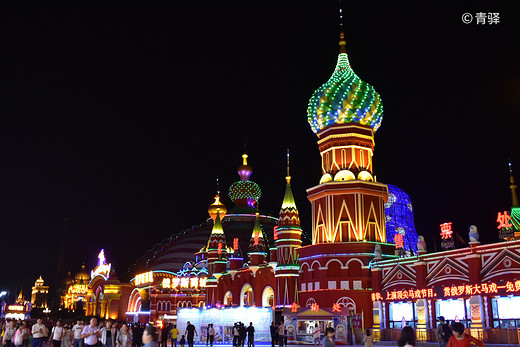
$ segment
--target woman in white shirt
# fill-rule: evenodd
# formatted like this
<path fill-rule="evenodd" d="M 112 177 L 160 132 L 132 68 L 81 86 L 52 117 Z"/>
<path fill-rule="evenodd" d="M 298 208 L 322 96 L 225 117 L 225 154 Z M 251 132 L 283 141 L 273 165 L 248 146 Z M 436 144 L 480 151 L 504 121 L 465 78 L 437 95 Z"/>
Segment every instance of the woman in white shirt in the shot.
<path fill-rule="evenodd" d="M 64 328 L 62 327 L 62 323 L 59 319 L 56 323 L 56 324 L 57 325 L 52 328 L 51 335 L 49 339 L 53 343 L 53 347 L 61 347 L 61 344 L 64 332 Z"/>

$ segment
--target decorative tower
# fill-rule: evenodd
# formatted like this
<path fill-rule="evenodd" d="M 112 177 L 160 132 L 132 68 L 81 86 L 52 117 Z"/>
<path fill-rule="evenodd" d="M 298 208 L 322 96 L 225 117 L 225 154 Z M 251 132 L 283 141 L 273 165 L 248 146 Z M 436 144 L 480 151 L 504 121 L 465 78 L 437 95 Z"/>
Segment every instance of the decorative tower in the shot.
<path fill-rule="evenodd" d="M 344 34 L 340 33 L 340 52 L 335 70 L 331 77 L 326 83 L 316 90 L 310 100 L 307 112 L 310 125 L 319 138 L 318 144 L 322 159 L 322 175 L 319 185 L 308 189 L 308 197 L 312 205 L 312 244 L 324 243 L 364 241 L 386 242 L 385 218 L 384 207 L 388 190 L 386 185 L 374 181 L 372 160 L 374 145 L 374 132 L 381 126 L 383 107 L 379 95 L 372 86 L 360 79 L 351 68 L 345 48 Z"/>
<path fill-rule="evenodd" d="M 243 164 L 238 169 L 240 180 L 232 184 L 229 190 L 229 196 L 239 210 L 243 210 L 249 212 L 254 211 L 255 204 L 257 203 L 261 196 L 261 191 L 259 186 L 254 182 L 249 180 L 253 170 L 251 166 L 247 162 L 248 155 L 244 153 L 242 156 L 243 160 Z"/>
<path fill-rule="evenodd" d="M 206 284 L 207 303 L 211 306 L 217 305 L 217 290 L 218 280 L 222 274 L 227 270 L 227 255 L 228 251 L 224 233 L 220 218 L 220 214 L 218 210 L 212 231 L 205 250 L 200 251 L 206 253 L 208 269 L 208 278 Z"/>
<path fill-rule="evenodd" d="M 44 285 L 44 281 L 42 277 L 40 276 L 36 281 L 33 287 L 32 286 L 31 299 L 31 303 L 33 307 L 38 308 L 47 308 L 47 300 L 49 288 L 49 286 Z"/>
<path fill-rule="evenodd" d="M 286 188 L 274 237 L 277 251 L 277 265 L 275 269 L 276 285 L 276 307 L 287 307 L 298 301 L 298 287 L 297 282 L 300 267 L 298 263 L 298 256 L 297 249 L 302 246 L 301 237 L 302 231 L 300 226 L 299 213 L 295 203 L 290 183 L 291 177 L 289 173 L 289 151 L 287 154 L 287 165 Z"/>
<path fill-rule="evenodd" d="M 260 226 L 259 213 L 260 212 L 256 212 L 256 218 L 249 246 L 249 250 L 248 254 L 250 259 L 250 266 L 257 266 L 262 264 L 265 260 L 267 254 L 267 250 L 266 241 L 262 230 Z"/>
<path fill-rule="evenodd" d="M 383 106 L 379 95 L 372 86 L 360 79 L 351 68 L 345 47 L 346 42 L 342 31 L 339 42 L 340 51 L 335 69 L 329 80 L 315 91 L 309 102 L 307 113 L 309 124 L 318 137 L 318 144 L 321 156 L 322 176 L 318 185 L 306 190 L 312 206 L 312 245 L 299 248 L 298 252 L 301 271 L 299 279 L 299 305 L 309 306 L 315 303 L 324 308 L 345 307 L 357 314 L 365 311 L 365 327 L 373 325 L 372 316 L 366 314 L 372 311 L 371 294 L 373 285 L 370 267 L 374 258 L 382 259 L 394 257 L 394 245 L 387 244 L 384 205 L 387 200 L 388 185 L 376 182 L 372 159 L 374 148 L 374 132 L 380 127 L 383 115 Z"/>
<path fill-rule="evenodd" d="M 515 183 L 515 179 L 513 175 L 511 162 L 509 162 L 510 182 L 510 187 L 512 199 L 511 215 L 511 221 L 513 225 L 514 235 L 514 239 L 516 240 L 520 239 L 520 206 L 516 190 L 517 186 Z"/>

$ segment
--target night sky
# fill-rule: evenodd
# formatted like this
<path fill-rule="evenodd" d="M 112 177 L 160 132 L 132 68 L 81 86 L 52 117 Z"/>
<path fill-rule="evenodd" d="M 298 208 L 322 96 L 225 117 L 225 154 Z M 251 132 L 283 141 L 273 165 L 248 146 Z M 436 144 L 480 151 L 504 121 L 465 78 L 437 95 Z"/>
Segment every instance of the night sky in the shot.
<path fill-rule="evenodd" d="M 305 231 L 310 232 L 310 204 L 306 199 L 306 189 L 318 184 L 322 172 L 316 139 L 307 122 L 306 111 L 310 95 L 332 75 L 338 53 L 338 5 L 337 1 L 209 2 L 179 2 L 112 3 L 96 2 L 38 6 L 3 2 L 0 8 L 1 40 L 0 146 L 1 150 L 0 191 L 1 268 L 0 289 L 17 294 L 22 283 L 26 294 L 40 273 L 48 283 L 54 284 L 65 218 L 69 219 L 66 239 L 65 268 L 76 272 L 84 261 L 90 270 L 101 247 L 121 275 L 154 244 L 187 227 L 204 221 L 216 190 L 215 181 L 218 176 L 225 192 L 223 202 L 232 207 L 226 190 L 236 180 L 245 141 L 254 172 L 251 178 L 262 187 L 261 209 L 277 215 L 283 197 L 286 148 L 290 147 L 293 189 Z M 414 205 L 416 227 L 433 251 L 432 237 L 440 232 L 439 223 L 452 221 L 454 230 L 466 238 L 469 225 L 477 224 L 483 243 L 498 241 L 496 215 L 511 206 L 507 166 L 509 157 L 520 182 L 519 126 L 520 62 L 517 9 L 494 2 L 462 6 L 418 3 L 401 7 L 392 2 L 344 1 L 344 26 L 350 63 L 359 77 L 376 88 L 384 104 L 383 122 L 375 137 L 375 171 L 378 181 L 397 185 L 409 194 Z M 462 24 L 462 13 L 500 12 L 499 25 Z"/>

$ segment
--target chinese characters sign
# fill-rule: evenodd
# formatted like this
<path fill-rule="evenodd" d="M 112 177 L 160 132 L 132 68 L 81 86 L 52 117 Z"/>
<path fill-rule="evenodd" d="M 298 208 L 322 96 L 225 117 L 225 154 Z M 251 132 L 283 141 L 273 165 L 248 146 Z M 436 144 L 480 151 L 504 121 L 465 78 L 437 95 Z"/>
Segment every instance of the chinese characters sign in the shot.
<path fill-rule="evenodd" d="M 454 248 L 454 244 L 452 226 L 452 222 L 447 222 L 449 223 L 444 223 L 440 225 L 441 231 L 440 236 L 441 234 L 441 247 L 446 250 Z"/>
<path fill-rule="evenodd" d="M 499 235 L 500 239 L 504 240 L 511 239 L 514 237 L 514 230 L 512 229 L 513 225 L 511 222 L 511 218 L 508 212 L 504 210 L 503 214 L 502 212 L 498 212 L 497 219 L 498 226 L 497 227 L 500 231 L 499 230 Z"/>
<path fill-rule="evenodd" d="M 193 289 L 202 288 L 206 287 L 207 278 L 190 277 L 192 278 L 184 277 L 180 278 L 176 277 L 174 278 L 164 278 L 162 281 L 162 287 L 165 289 Z"/>
<path fill-rule="evenodd" d="M 400 233 L 396 233 L 394 237 L 395 248 L 398 249 L 400 249 L 404 247 L 404 239 L 402 234 Z"/>
<path fill-rule="evenodd" d="M 503 294 L 507 295 L 509 294 L 520 293 L 520 280 L 510 281 L 503 285 L 499 285 L 493 282 L 489 283 L 457 285 L 434 288 L 422 289 L 398 290 L 386 292 L 386 295 L 378 292 L 371 294 L 372 301 L 398 301 L 431 298 L 448 298 L 486 294 Z"/>
<path fill-rule="evenodd" d="M 151 271 L 148 272 L 136 275 L 134 283 L 134 285 L 139 286 L 137 285 L 152 283 L 153 281 L 153 272 Z"/>
<path fill-rule="evenodd" d="M 238 238 L 234 238 L 233 241 L 233 247 L 234 251 L 237 251 L 239 247 L 239 240 Z"/>

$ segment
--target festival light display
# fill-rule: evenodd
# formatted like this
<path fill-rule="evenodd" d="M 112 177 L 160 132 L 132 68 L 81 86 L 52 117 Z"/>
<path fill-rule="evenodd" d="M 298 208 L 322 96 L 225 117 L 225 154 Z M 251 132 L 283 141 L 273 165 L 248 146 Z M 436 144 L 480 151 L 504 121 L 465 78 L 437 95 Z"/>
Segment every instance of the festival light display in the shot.
<path fill-rule="evenodd" d="M 92 280 L 95 276 L 99 275 L 105 278 L 105 281 L 109 277 L 111 269 L 111 264 L 107 263 L 105 256 L 104 250 L 102 249 L 99 254 L 98 257 L 98 264 L 95 269 L 91 271 L 91 276 Z"/>
<path fill-rule="evenodd" d="M 417 253 L 417 246 L 418 236 L 414 224 L 414 218 L 412 205 L 410 197 L 400 188 L 394 185 L 388 184 L 388 200 L 384 205 L 385 209 L 386 235 L 387 240 L 395 240 L 396 235 L 402 234 L 403 244 L 401 247 L 406 251 L 412 251 L 413 253 Z M 398 241 L 402 238 L 398 236 Z"/>
<path fill-rule="evenodd" d="M 148 284 L 153 282 L 153 272 L 151 271 L 148 272 L 136 275 L 134 281 L 134 285 L 138 286 L 144 284 Z"/>
<path fill-rule="evenodd" d="M 239 239 L 235 237 L 233 240 L 233 250 L 236 251 L 238 250 L 239 246 Z"/>
<path fill-rule="evenodd" d="M 376 131 L 381 124 L 383 116 L 383 106 L 379 95 L 372 86 L 360 79 L 354 72 L 351 67 L 346 53 L 340 53 L 335 70 L 329 80 L 315 91 L 309 102 L 307 112 L 308 121 L 312 129 L 315 133 L 333 124 L 337 124 L 356 123 L 369 126 Z"/>

